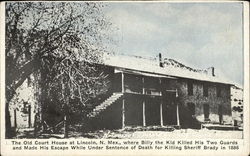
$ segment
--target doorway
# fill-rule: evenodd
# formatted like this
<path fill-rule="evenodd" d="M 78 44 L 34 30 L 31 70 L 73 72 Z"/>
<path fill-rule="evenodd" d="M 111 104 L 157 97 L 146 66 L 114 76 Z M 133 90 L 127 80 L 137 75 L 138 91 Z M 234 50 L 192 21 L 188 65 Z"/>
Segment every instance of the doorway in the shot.
<path fill-rule="evenodd" d="M 195 115 L 195 104 L 193 103 L 187 103 L 188 108 L 189 112 L 190 115 L 193 116 Z"/>
<path fill-rule="evenodd" d="M 156 99 L 154 99 L 148 98 L 145 102 L 145 114 L 146 124 L 147 126 L 160 125 L 160 101 Z"/>
<path fill-rule="evenodd" d="M 164 91 L 166 92 L 163 92 L 162 110 L 163 118 L 163 125 L 176 125 L 177 123 L 177 113 L 176 109 L 177 111 L 176 102 L 176 93 L 174 92 L 170 92 Z"/>
<path fill-rule="evenodd" d="M 210 121 L 209 116 L 210 111 L 209 104 L 204 104 L 204 108 L 203 106 L 204 112 L 204 120 L 206 121 Z"/>
<path fill-rule="evenodd" d="M 219 123 L 222 124 L 223 122 L 223 109 L 222 105 L 219 105 L 218 109 L 219 119 Z"/>

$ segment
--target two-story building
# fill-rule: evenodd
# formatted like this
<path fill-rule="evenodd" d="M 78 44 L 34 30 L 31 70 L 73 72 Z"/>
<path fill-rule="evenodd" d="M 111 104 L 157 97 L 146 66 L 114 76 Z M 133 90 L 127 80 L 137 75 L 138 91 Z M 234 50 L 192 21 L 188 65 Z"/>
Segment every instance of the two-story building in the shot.
<path fill-rule="evenodd" d="M 230 91 L 230 87 L 232 83 L 215 75 L 213 67 L 203 70 L 194 69 L 186 66 L 172 59 L 162 59 L 160 53 L 158 58 L 146 58 L 134 56 L 116 55 L 105 55 L 104 64 L 107 67 L 111 85 L 107 94 L 109 95 L 103 102 L 95 106 L 91 112 L 87 115 L 90 120 L 88 125 L 95 129 L 115 129 L 124 128 L 128 126 L 164 126 L 173 125 L 182 127 L 199 128 L 201 123 L 205 123 L 231 124 L 231 114 Z"/>
<path fill-rule="evenodd" d="M 194 69 L 186 66 L 172 59 L 152 58 L 145 58 L 136 56 L 116 55 L 109 54 L 104 56 L 103 64 L 99 65 L 107 76 L 109 83 L 107 90 L 105 94 L 95 98 L 97 100 L 90 103 L 88 112 L 85 117 L 88 125 L 92 129 L 116 129 L 134 126 L 173 126 L 195 128 L 200 128 L 201 123 L 231 124 L 231 112 L 230 89 L 232 83 L 224 79 L 219 78 L 214 72 L 214 68 L 203 70 Z M 31 108 L 28 115 L 15 108 L 11 112 L 12 125 L 19 127 L 29 127 L 33 126 L 34 120 L 34 113 L 38 111 L 37 108 L 39 100 L 35 98 L 33 88 L 27 87 L 25 82 L 22 86 L 27 90 L 32 90 L 29 92 L 19 89 L 25 95 L 19 94 L 16 96 L 21 100 L 20 104 L 27 103 Z M 59 115 L 60 121 L 64 117 Z M 24 120 L 22 122 L 18 120 Z"/>

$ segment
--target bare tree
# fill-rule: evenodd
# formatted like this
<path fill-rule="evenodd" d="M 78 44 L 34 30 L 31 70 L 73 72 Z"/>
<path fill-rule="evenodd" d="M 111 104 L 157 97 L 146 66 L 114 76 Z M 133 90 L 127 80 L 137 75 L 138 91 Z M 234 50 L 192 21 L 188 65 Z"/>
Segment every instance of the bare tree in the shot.
<path fill-rule="evenodd" d="M 69 2 L 6 2 L 6 38 L 5 42 L 6 70 L 6 105 L 5 110 L 6 132 L 6 139 L 11 137 L 10 131 L 11 127 L 9 109 L 9 104 L 14 95 L 17 88 L 22 85 L 25 80 L 33 73 L 47 68 L 49 72 L 54 72 L 50 84 L 52 88 L 61 84 L 57 89 L 61 89 L 60 96 L 64 106 L 69 106 L 69 97 L 77 97 L 84 105 L 87 95 L 83 96 L 83 90 L 89 88 L 88 85 L 97 83 L 97 79 L 105 77 L 101 72 L 99 75 L 93 74 L 95 68 L 92 63 L 102 63 L 101 58 L 103 52 L 105 52 L 102 41 L 109 38 L 106 34 L 110 25 L 105 19 L 102 12 L 103 4 L 101 3 L 82 2 L 77 3 Z"/>

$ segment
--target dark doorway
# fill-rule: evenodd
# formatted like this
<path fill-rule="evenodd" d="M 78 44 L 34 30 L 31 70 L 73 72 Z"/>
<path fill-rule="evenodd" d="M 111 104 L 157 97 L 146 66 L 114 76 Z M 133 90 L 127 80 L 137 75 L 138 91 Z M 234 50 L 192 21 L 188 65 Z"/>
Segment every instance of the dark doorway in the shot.
<path fill-rule="evenodd" d="M 159 125 L 160 125 L 160 104 L 158 99 L 157 101 L 154 97 L 154 99 L 150 99 L 146 100 L 145 105 L 145 114 L 146 122 L 146 126 Z"/>
<path fill-rule="evenodd" d="M 222 124 L 223 122 L 223 109 L 222 105 L 219 105 L 218 109 L 219 119 L 219 123 Z"/>
<path fill-rule="evenodd" d="M 176 125 L 177 123 L 177 111 L 176 111 L 177 109 L 175 100 L 176 98 L 176 93 L 174 92 L 169 92 L 165 91 L 164 93 L 163 91 L 163 102 L 162 100 L 163 104 L 162 106 L 163 116 L 163 124 L 166 125 Z"/>
<path fill-rule="evenodd" d="M 130 95 L 132 96 L 127 96 L 127 98 L 125 100 L 125 125 L 132 126 L 142 126 L 143 124 L 143 113 L 142 100 L 138 97 L 135 95 Z"/>
<path fill-rule="evenodd" d="M 193 103 L 187 103 L 188 108 L 189 112 L 189 114 L 193 116 L 194 114 L 195 116 L 195 104 Z"/>
<path fill-rule="evenodd" d="M 210 107 L 209 109 L 209 104 L 204 104 L 204 108 L 203 106 L 204 112 L 204 117 L 205 121 L 209 121 L 209 117 L 210 109 L 209 111 Z"/>

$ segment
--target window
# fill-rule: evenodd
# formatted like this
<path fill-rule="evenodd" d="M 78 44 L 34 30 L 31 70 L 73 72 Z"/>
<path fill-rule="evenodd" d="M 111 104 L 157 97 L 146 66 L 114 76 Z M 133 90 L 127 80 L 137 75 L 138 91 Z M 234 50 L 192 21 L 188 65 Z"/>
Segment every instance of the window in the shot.
<path fill-rule="evenodd" d="M 134 93 L 142 93 L 142 78 L 140 76 L 136 76 L 131 74 L 128 74 L 124 75 L 124 84 L 125 92 Z"/>
<path fill-rule="evenodd" d="M 216 87 L 216 91 L 217 97 L 221 97 L 221 86 L 217 85 Z"/>
<path fill-rule="evenodd" d="M 204 112 L 204 117 L 205 121 L 209 121 L 209 115 L 210 109 L 209 111 L 210 107 L 209 109 L 209 104 L 204 104 L 203 108 Z"/>
<path fill-rule="evenodd" d="M 193 83 L 190 81 L 188 81 L 188 87 L 187 85 L 188 89 L 188 95 L 193 95 Z"/>
<path fill-rule="evenodd" d="M 205 84 L 203 86 L 203 95 L 206 97 L 208 97 L 208 86 L 209 85 Z"/>
<path fill-rule="evenodd" d="M 145 76 L 144 81 L 145 94 L 152 95 L 160 95 L 160 84 L 159 79 L 150 77 L 146 77 Z"/>

